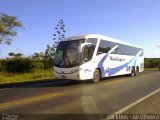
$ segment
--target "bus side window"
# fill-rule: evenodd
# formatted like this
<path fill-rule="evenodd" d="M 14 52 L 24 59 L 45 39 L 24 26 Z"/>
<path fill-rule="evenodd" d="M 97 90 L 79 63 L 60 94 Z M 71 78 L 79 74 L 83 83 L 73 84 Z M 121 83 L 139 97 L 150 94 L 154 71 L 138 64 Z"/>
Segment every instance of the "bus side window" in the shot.
<path fill-rule="evenodd" d="M 119 47 L 115 49 L 111 54 L 117 54 L 119 52 L 117 52 L 119 48 Z"/>
<path fill-rule="evenodd" d="M 104 40 L 100 40 L 99 47 L 98 48 L 97 55 L 98 55 L 109 52 L 110 51 L 113 46 L 114 48 L 114 44 L 112 42 Z"/>

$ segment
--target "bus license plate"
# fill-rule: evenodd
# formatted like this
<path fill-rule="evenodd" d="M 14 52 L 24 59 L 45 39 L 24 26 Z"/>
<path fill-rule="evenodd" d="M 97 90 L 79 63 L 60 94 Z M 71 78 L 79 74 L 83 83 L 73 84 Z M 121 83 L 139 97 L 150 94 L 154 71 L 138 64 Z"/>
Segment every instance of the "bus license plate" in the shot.
<path fill-rule="evenodd" d="M 63 79 L 67 77 L 65 75 L 61 75 L 61 76 Z"/>

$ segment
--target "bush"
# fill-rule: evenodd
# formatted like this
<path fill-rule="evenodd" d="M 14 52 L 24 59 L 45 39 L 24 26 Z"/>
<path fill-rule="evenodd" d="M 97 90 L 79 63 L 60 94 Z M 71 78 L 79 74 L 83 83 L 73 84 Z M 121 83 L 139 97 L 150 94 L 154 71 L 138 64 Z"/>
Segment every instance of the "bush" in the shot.
<path fill-rule="evenodd" d="M 160 58 L 145 58 L 144 61 L 144 67 L 147 68 L 158 68 L 158 66 L 160 63 Z"/>
<path fill-rule="evenodd" d="M 35 70 L 44 69 L 44 65 L 42 61 L 43 60 L 32 60 L 32 69 Z"/>
<path fill-rule="evenodd" d="M 3 60 L 1 60 L 0 65 L 1 72 L 2 71 L 6 72 L 19 73 L 28 72 L 32 70 L 33 69 L 32 62 L 30 59 L 18 57 L 19 58 L 14 58 Z"/>
<path fill-rule="evenodd" d="M 49 59 L 45 59 L 43 60 L 44 68 L 47 69 L 53 69 L 53 59 L 51 58 L 47 58 Z"/>
<path fill-rule="evenodd" d="M 3 71 L 5 68 L 5 60 L 0 60 L 0 71 Z"/>
<path fill-rule="evenodd" d="M 17 73 L 32 72 L 33 72 L 37 70 L 48 69 L 52 69 L 53 67 L 53 60 L 51 59 L 44 60 L 36 59 L 27 58 L 19 57 L 15 57 L 13 58 L 9 58 L 1 60 L 0 61 L 0 72 Z"/>

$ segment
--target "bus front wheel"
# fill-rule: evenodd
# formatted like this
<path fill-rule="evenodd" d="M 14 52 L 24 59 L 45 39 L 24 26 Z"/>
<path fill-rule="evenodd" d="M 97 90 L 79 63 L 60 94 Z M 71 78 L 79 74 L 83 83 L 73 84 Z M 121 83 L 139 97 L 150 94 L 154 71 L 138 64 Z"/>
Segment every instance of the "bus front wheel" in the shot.
<path fill-rule="evenodd" d="M 93 83 L 100 81 L 101 77 L 100 71 L 97 69 L 96 68 L 93 75 L 93 78 L 92 82 L 95 82 Z"/>
<path fill-rule="evenodd" d="M 135 69 L 136 68 L 132 67 L 130 75 L 131 77 L 135 76 Z"/>

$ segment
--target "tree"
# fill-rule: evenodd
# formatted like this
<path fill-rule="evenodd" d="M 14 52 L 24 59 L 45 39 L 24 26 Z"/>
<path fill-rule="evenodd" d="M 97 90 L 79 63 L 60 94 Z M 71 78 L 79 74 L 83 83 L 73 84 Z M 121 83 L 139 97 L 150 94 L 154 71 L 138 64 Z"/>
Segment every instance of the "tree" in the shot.
<path fill-rule="evenodd" d="M 17 17 L 15 16 L 10 16 L 6 14 L 0 13 L 0 44 L 7 44 L 7 45 L 11 44 L 12 38 L 13 37 L 17 35 L 17 28 L 23 28 L 23 26 L 21 22 L 17 20 Z"/>
<path fill-rule="evenodd" d="M 18 53 L 17 52 L 16 57 L 22 57 L 24 55 L 22 53 Z"/>
<path fill-rule="evenodd" d="M 13 52 L 11 52 L 7 54 L 11 57 L 15 57 L 16 54 Z"/>
<path fill-rule="evenodd" d="M 55 53 L 54 49 L 51 49 L 53 48 L 49 45 L 47 45 L 47 49 L 45 51 L 45 57 L 48 58 L 53 58 L 53 57 Z"/>
<path fill-rule="evenodd" d="M 65 27 L 63 19 L 60 19 L 60 20 L 57 24 L 55 28 L 56 33 L 54 34 L 53 35 L 54 44 L 53 45 L 51 48 L 51 50 L 53 54 L 51 54 L 51 55 L 53 59 L 56 49 L 56 48 L 58 44 L 61 40 L 65 38 L 65 32 L 66 32 L 64 28 Z"/>
<path fill-rule="evenodd" d="M 53 34 L 53 40 L 55 40 L 54 45 L 52 46 L 56 47 L 59 42 L 64 38 L 65 38 L 65 34 L 64 33 L 66 32 L 64 28 L 65 27 L 63 19 L 60 19 L 60 20 L 56 26 L 55 28 L 56 32 L 57 33 Z"/>
<path fill-rule="evenodd" d="M 30 59 L 32 62 L 32 68 L 34 68 L 34 70 L 43 69 L 44 69 L 44 65 L 43 61 L 44 57 L 44 53 L 42 52 L 38 52 L 40 51 L 36 52 L 32 55 L 27 58 Z"/>
<path fill-rule="evenodd" d="M 44 64 L 45 68 L 47 68 L 52 69 L 53 65 L 53 61 L 56 49 L 57 46 L 60 41 L 64 38 L 65 38 L 65 34 L 64 33 L 66 32 L 64 28 L 65 26 L 63 20 L 64 19 L 60 19 L 60 20 L 57 24 L 55 28 L 56 33 L 54 34 L 53 35 L 54 44 L 52 46 L 48 45 L 47 46 L 44 57 Z"/>
<path fill-rule="evenodd" d="M 7 54 L 11 57 L 22 57 L 24 55 L 21 53 L 17 53 L 11 52 Z"/>
<path fill-rule="evenodd" d="M 55 52 L 53 48 L 51 46 L 47 45 L 47 48 L 45 52 L 44 59 L 44 64 L 45 68 L 47 68 L 52 69 L 53 65 L 53 61 Z"/>
<path fill-rule="evenodd" d="M 38 52 L 40 51 L 36 52 L 32 55 L 32 59 L 39 61 L 39 60 L 43 60 L 44 56 L 44 53 L 42 52 Z"/>

